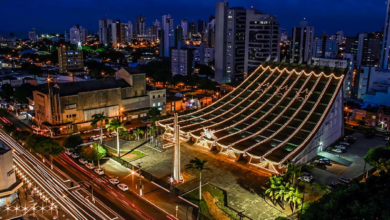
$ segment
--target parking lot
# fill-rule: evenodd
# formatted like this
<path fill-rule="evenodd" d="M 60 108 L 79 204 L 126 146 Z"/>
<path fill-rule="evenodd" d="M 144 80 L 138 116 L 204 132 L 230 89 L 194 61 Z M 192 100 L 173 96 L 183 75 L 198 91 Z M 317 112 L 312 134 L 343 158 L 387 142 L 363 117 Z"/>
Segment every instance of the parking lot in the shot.
<path fill-rule="evenodd" d="M 365 138 L 364 133 L 355 132 L 351 135 L 357 140 L 347 148 L 345 153 L 335 153 L 331 152 L 331 154 L 351 162 L 350 166 L 343 165 L 332 160 L 330 166 L 326 166 L 326 168 L 315 167 L 311 172 L 315 177 L 315 181 L 319 183 L 325 183 L 330 184 L 338 181 L 339 177 L 346 177 L 352 179 L 362 174 L 366 169 L 366 171 L 372 168 L 372 167 L 364 162 L 364 157 L 369 150 L 374 147 L 378 146 L 382 146 L 386 144 L 386 142 L 383 138 L 375 136 L 369 139 Z"/>

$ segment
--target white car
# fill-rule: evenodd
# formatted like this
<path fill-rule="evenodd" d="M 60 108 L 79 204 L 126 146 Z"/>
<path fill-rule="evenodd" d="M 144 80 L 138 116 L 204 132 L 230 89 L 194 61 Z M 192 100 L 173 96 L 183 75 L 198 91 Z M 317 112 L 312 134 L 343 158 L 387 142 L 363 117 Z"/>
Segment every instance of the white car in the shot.
<path fill-rule="evenodd" d="M 343 150 L 347 149 L 346 148 L 346 147 L 342 145 L 336 145 L 335 148 Z"/>
<path fill-rule="evenodd" d="M 112 178 L 114 179 L 109 179 L 109 182 L 114 185 L 119 184 L 119 180 L 116 178 Z"/>
<path fill-rule="evenodd" d="M 92 132 L 92 130 L 87 130 L 83 132 L 84 134 Z"/>
<path fill-rule="evenodd" d="M 300 176 L 302 177 L 298 177 L 298 180 L 306 182 L 308 182 L 308 183 L 312 181 L 312 180 L 313 179 L 308 176 Z"/>
<path fill-rule="evenodd" d="M 72 153 L 70 149 L 66 149 L 65 151 L 65 155 L 66 154 L 70 156 L 72 155 Z"/>
<path fill-rule="evenodd" d="M 84 158 L 80 158 L 79 161 L 79 162 L 83 164 L 87 164 L 88 162 L 89 161 L 82 159 Z"/>
<path fill-rule="evenodd" d="M 100 168 L 96 169 L 94 169 L 95 173 L 97 173 L 99 175 L 104 175 L 104 170 Z"/>
<path fill-rule="evenodd" d="M 351 183 L 350 182 L 349 178 L 345 177 L 340 177 L 339 180 L 339 182 L 347 184 Z"/>
<path fill-rule="evenodd" d="M 122 184 L 118 184 L 117 187 L 123 191 L 125 191 L 129 190 L 128 186 L 126 184 L 120 183 Z"/>
<path fill-rule="evenodd" d="M 103 134 L 102 136 L 104 140 L 105 138 L 106 140 L 107 136 Z"/>
<path fill-rule="evenodd" d="M 344 142 L 340 142 L 340 144 L 348 146 L 351 145 L 346 141 L 342 141 Z"/>
<path fill-rule="evenodd" d="M 311 179 L 314 179 L 314 176 L 312 174 L 305 172 L 301 173 L 304 174 L 302 175 Z"/>
<path fill-rule="evenodd" d="M 91 139 L 95 141 L 99 140 L 99 136 L 98 135 L 96 136 L 92 136 Z"/>
<path fill-rule="evenodd" d="M 100 128 L 94 128 L 96 129 L 91 129 L 94 131 L 100 131 Z"/>
<path fill-rule="evenodd" d="M 111 136 L 116 137 L 118 135 L 114 132 L 111 132 Z"/>
<path fill-rule="evenodd" d="M 76 159 L 80 157 L 79 156 L 77 153 L 73 153 L 72 156 L 75 160 Z"/>
<path fill-rule="evenodd" d="M 84 165 L 89 169 L 94 169 L 95 167 L 93 163 L 88 163 Z"/>
<path fill-rule="evenodd" d="M 337 153 L 342 153 L 342 150 L 337 148 L 336 148 L 331 151 Z"/>

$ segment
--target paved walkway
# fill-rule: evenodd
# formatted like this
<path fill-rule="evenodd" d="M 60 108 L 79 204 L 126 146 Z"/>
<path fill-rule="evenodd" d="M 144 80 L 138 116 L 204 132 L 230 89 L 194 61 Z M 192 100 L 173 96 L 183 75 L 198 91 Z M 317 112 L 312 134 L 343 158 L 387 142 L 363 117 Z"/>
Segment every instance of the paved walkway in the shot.
<path fill-rule="evenodd" d="M 242 162 L 237 162 L 232 158 L 225 155 L 217 155 L 216 152 L 209 152 L 207 149 L 193 146 L 183 143 L 181 149 L 181 164 L 182 170 L 189 179 L 185 182 L 177 186 L 183 193 L 198 187 L 199 180 L 197 171 L 185 170 L 184 167 L 192 158 L 197 157 L 203 160 L 207 160 L 206 167 L 210 169 L 202 173 L 202 180 L 204 183 L 208 182 L 221 188 L 228 192 L 228 205 L 234 209 L 241 211 L 245 210 L 245 214 L 253 219 L 272 220 L 279 216 L 286 216 L 268 204 L 262 199 L 263 187 L 271 174 L 255 167 L 247 165 Z M 161 153 L 149 147 L 147 143 L 137 149 L 147 154 L 147 156 L 136 161 L 133 165 L 137 165 L 141 161 L 143 171 L 145 170 L 158 178 L 165 178 L 172 175 L 173 165 L 173 148 L 168 149 Z M 122 149 L 130 149 L 125 143 Z"/>

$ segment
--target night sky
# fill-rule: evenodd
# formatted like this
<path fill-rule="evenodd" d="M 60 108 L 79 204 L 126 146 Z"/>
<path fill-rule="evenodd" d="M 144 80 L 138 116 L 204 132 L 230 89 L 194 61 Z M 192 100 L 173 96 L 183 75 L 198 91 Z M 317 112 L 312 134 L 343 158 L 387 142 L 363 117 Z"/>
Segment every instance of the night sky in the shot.
<path fill-rule="evenodd" d="M 135 24 L 135 16 L 141 14 L 145 16 L 148 26 L 157 19 L 161 20 L 161 16 L 165 14 L 171 14 L 177 26 L 182 18 L 187 18 L 188 21 L 201 19 L 208 20 L 209 16 L 215 14 L 215 1 L 211 0 L 89 0 L 16 0 L 1 0 L 0 27 L 0 35 L 8 37 L 10 32 L 14 32 L 17 37 L 27 38 L 27 32 L 33 27 L 40 33 L 62 33 L 78 23 L 91 32 L 96 32 L 98 28 L 98 19 L 106 17 L 113 19 L 119 19 L 123 22 L 130 20 Z M 259 9 L 264 13 L 269 13 L 278 16 L 281 28 L 286 28 L 291 35 L 291 26 L 298 25 L 300 20 L 305 17 L 311 26 L 315 27 L 316 36 L 320 36 L 325 31 L 331 35 L 339 30 L 344 30 L 346 36 L 354 36 L 360 32 L 381 31 L 385 21 L 385 0 L 232 0 L 228 2 L 230 6 L 243 6 L 248 9 L 253 5 L 255 9 Z"/>

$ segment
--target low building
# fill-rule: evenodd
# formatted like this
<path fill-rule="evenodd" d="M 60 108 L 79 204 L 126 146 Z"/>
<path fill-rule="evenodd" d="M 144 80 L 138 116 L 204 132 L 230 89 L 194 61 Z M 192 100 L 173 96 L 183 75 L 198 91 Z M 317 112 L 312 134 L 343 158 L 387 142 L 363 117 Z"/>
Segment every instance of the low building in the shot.
<path fill-rule="evenodd" d="M 107 78 L 90 81 L 86 81 L 63 83 L 59 84 L 55 83 L 39 85 L 33 93 L 33 98 L 35 106 L 35 119 L 50 129 L 55 133 L 69 133 L 89 129 L 93 114 L 103 113 L 109 118 L 104 124 L 108 123 L 111 119 L 118 119 L 125 121 L 146 117 L 150 107 L 150 99 L 149 95 L 155 93 L 147 91 L 146 86 L 145 73 L 143 73 L 136 68 L 126 67 L 116 72 L 116 78 Z M 158 93 L 164 96 L 166 90 L 162 90 Z"/>
<path fill-rule="evenodd" d="M 23 182 L 17 180 L 15 174 L 15 169 L 13 160 L 12 151 L 6 144 L 0 141 L 0 207 L 6 206 L 10 206 L 18 197 L 18 190 L 23 184 Z"/>
<path fill-rule="evenodd" d="M 381 105 L 390 106 L 390 70 L 382 70 L 372 66 L 373 67 L 361 67 L 359 74 L 359 83 L 357 99 L 361 100 L 365 103 L 373 105 Z"/>

